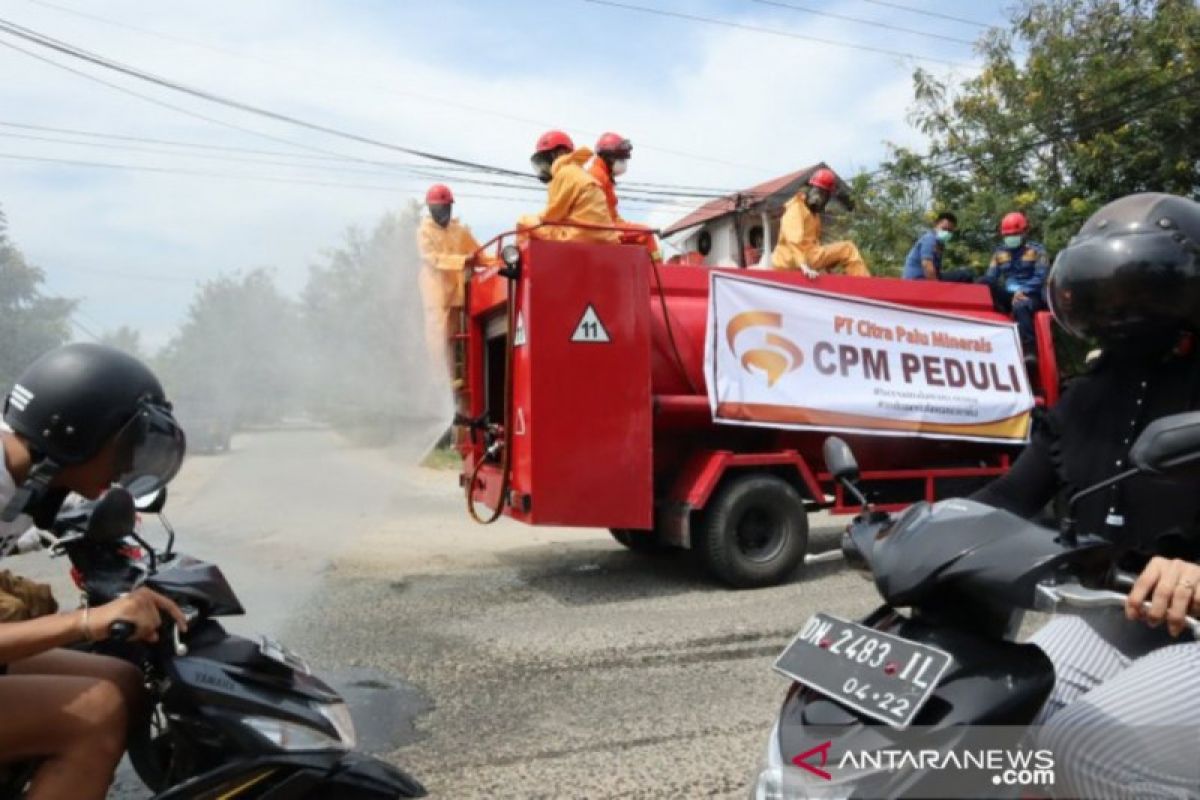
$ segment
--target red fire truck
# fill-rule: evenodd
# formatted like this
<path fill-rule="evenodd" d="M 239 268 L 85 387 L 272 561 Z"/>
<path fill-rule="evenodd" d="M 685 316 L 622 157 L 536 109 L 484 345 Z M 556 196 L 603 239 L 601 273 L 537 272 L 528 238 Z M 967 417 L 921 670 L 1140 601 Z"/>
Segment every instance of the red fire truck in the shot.
<path fill-rule="evenodd" d="M 693 549 L 715 577 L 737 588 L 770 585 L 787 579 L 802 562 L 826 559 L 836 554 L 808 554 L 808 512 L 824 508 L 836 513 L 856 510 L 822 468 L 821 447 L 826 433 L 714 424 L 705 387 L 704 351 L 711 270 L 721 268 L 695 264 L 653 264 L 643 247 L 534 241 L 503 247 L 504 268 L 477 269 L 468 281 L 462 408 L 471 425 L 460 441 L 464 464 L 461 478 L 473 516 L 485 522 L 503 514 L 527 524 L 608 528 L 619 543 L 633 550 Z M 885 508 L 966 493 L 1007 470 L 1018 446 L 925 438 L 849 435 L 868 494 Z M 1000 320 L 985 286 L 827 275 L 812 282 L 796 272 L 753 272 L 761 280 L 984 320 Z M 1032 382 L 1040 405 L 1054 404 L 1059 384 L 1049 314 L 1037 317 L 1038 366 Z"/>

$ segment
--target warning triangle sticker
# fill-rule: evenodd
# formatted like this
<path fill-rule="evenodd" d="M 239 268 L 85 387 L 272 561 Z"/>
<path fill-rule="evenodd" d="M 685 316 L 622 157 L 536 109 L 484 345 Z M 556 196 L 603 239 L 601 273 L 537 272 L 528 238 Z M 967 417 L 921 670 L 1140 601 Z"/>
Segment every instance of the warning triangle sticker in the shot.
<path fill-rule="evenodd" d="M 527 344 L 527 337 L 525 325 L 522 312 L 518 312 L 514 337 L 514 347 L 518 347 Z"/>
<path fill-rule="evenodd" d="M 589 303 L 580 321 L 577 325 L 571 337 L 570 342 L 597 343 L 611 343 L 611 338 L 592 304 Z"/>

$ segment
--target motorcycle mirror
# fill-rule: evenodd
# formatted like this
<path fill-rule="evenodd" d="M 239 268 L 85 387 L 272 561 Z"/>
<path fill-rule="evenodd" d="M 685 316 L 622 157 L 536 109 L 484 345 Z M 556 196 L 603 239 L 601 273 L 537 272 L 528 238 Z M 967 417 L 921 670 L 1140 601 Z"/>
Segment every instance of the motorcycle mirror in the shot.
<path fill-rule="evenodd" d="M 1137 438 L 1130 450 L 1130 461 L 1141 471 L 1151 473 L 1164 473 L 1180 470 L 1200 463 L 1200 412 L 1188 412 L 1160 418 L 1149 424 Z"/>
<path fill-rule="evenodd" d="M 85 533 L 86 538 L 95 542 L 106 543 L 116 542 L 131 534 L 135 528 L 136 512 L 132 496 L 125 488 L 113 487 L 94 505 Z"/>
<path fill-rule="evenodd" d="M 823 446 L 823 455 L 826 467 L 836 481 L 856 481 L 859 476 L 859 468 L 853 453 L 847 443 L 838 437 L 832 436 L 825 439 Z"/>
<path fill-rule="evenodd" d="M 137 511 L 144 513 L 159 513 L 165 506 L 167 498 L 167 487 L 163 487 L 150 494 L 137 497 L 134 501 L 134 505 Z"/>

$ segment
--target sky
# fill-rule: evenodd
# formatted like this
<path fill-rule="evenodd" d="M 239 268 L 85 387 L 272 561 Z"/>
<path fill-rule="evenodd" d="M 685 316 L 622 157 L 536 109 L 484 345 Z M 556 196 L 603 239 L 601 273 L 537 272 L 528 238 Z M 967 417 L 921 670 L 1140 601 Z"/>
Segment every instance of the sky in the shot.
<path fill-rule="evenodd" d="M 561 128 L 589 147 L 601 131 L 616 130 L 634 143 L 627 180 L 737 190 L 822 160 L 846 176 L 879 163 L 889 142 L 920 148 L 923 140 L 905 121 L 912 102 L 911 74 L 918 66 L 954 82 L 974 75 L 973 42 L 988 24 L 1003 23 L 1003 6 L 992 2 L 825 0 L 552 0 L 548 1 L 416 0 L 0 0 L 0 19 L 198 89 L 380 141 L 526 172 L 534 141 L 547 127 Z M 384 213 L 421 197 L 432 178 L 394 167 L 401 163 L 444 176 L 457 194 L 456 212 L 482 241 L 512 227 L 517 216 L 541 208 L 539 192 L 455 183 L 463 175 L 378 146 L 349 141 L 211 104 L 0 34 L 1 41 L 73 69 L 81 76 L 0 45 L 0 201 L 13 240 L 47 275 L 46 291 L 82 300 L 75 322 L 80 339 L 124 324 L 137 328 L 151 350 L 165 345 L 183 318 L 198 282 L 225 273 L 268 267 L 288 293 L 302 288 L 309 268 L 353 226 L 369 229 Z M 687 207 L 622 203 L 622 216 L 661 227 L 686 214 Z M 222 151 L 87 136 L 20 126 L 199 143 Z"/>

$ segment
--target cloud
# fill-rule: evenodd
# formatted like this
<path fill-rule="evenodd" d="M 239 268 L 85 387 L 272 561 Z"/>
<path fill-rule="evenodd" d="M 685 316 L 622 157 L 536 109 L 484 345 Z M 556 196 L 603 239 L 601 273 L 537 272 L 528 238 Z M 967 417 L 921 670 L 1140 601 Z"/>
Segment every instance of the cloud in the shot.
<path fill-rule="evenodd" d="M 436 10 L 318 0 L 152 4 L 122 0 L 93 13 L 248 54 L 241 58 L 103 25 L 36 5 L 15 5 L 9 16 L 31 27 L 179 80 L 325 124 L 460 157 L 525 170 L 532 141 L 547 122 L 565 127 L 587 144 L 598 131 L 616 129 L 635 142 L 629 180 L 741 188 L 822 159 L 845 172 L 873 165 L 884 153 L 883 140 L 918 141 L 903 121 L 911 99 L 910 66 L 886 56 L 781 40 L 745 31 L 600 15 L 585 5 L 541 29 L 529 23 L 542 17 L 537 8 L 514 4 L 510 21 L 497 17 L 492 5 L 444 4 Z M 390 173 L 348 174 L 0 138 L 0 152 L 389 187 L 393 192 L 13 163 L 0 158 L 1 200 L 17 243 L 50 274 L 52 289 L 84 298 L 88 314 L 108 328 L 127 323 L 140 328 L 151 345 L 162 345 L 185 310 L 195 281 L 225 271 L 271 266 L 289 291 L 302 285 L 308 265 L 350 225 L 369 226 L 385 211 L 420 195 L 428 179 Z M 0 69 L 14 78 L 0 88 L 0 120 L 282 151 L 290 148 L 174 113 L 0 49 Z M 72 66 L 213 117 L 331 151 L 373 159 L 413 162 L 413 158 L 316 134 L 207 105 L 70 61 Z M 456 183 L 460 212 L 482 239 L 510 226 L 518 214 L 541 206 L 538 193 Z M 755 21 L 833 39 L 861 40 L 862 31 L 837 22 L 755 14 Z M 569 39 L 567 32 L 615 19 L 629 22 L 625 41 L 614 41 L 619 32 Z M 676 206 L 649 211 L 630 203 L 624 215 L 662 223 L 686 213 Z M 527 197 L 524 201 L 469 196 Z M 91 12 L 73 0 L 56 1 Z"/>

